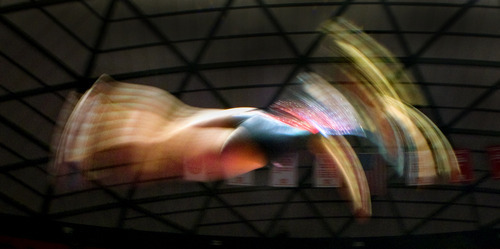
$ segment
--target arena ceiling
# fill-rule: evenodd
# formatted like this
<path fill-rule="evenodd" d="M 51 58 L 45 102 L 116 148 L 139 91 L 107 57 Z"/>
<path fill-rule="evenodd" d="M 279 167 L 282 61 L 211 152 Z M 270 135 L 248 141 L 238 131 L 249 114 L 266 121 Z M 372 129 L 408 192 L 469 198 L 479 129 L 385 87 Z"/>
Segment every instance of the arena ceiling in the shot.
<path fill-rule="evenodd" d="M 154 0 L 52 0 L 12 1 L 0 0 L 0 214 L 11 217 L 43 218 L 64 223 L 182 234 L 257 237 L 360 237 L 413 235 L 496 229 L 500 228 L 500 181 L 492 179 L 486 148 L 500 143 L 500 3 L 496 0 L 371 0 L 319 1 L 245 0 L 168 1 Z M 323 68 L 333 57 L 320 48 L 324 37 L 316 30 L 323 21 L 340 16 L 352 21 L 395 54 L 421 88 L 428 103 L 417 107 L 437 124 L 455 147 L 471 150 L 475 180 L 466 184 L 444 184 L 419 188 L 407 186 L 399 179 L 389 178 L 386 194 L 373 197 L 373 218 L 363 222 L 356 221 L 335 189 L 320 189 L 312 187 L 310 164 L 301 165 L 298 187 L 288 188 L 269 187 L 267 183 L 268 169 L 258 170 L 255 186 L 231 186 L 224 182 L 206 183 L 190 183 L 161 179 L 133 184 L 104 186 L 92 185 L 76 190 L 51 186 L 48 175 L 51 158 L 50 142 L 60 109 L 70 91 L 84 91 L 100 74 L 107 73 L 119 80 L 156 86 L 173 93 L 183 101 L 194 106 L 224 108 L 242 106 L 266 107 L 281 96 L 286 88 L 297 83 L 295 76 L 301 72 Z"/>

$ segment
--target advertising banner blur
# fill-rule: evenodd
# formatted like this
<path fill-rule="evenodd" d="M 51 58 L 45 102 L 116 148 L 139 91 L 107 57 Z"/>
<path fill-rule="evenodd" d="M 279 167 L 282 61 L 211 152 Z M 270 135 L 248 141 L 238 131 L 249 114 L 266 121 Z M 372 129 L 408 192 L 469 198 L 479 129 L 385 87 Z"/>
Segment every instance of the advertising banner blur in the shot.
<path fill-rule="evenodd" d="M 411 186 L 424 185 L 430 185 L 436 183 L 436 172 L 435 165 L 433 159 L 432 152 L 423 150 L 425 151 L 414 151 L 406 152 L 405 154 L 408 166 L 408 168 L 406 171 L 406 183 Z"/>
<path fill-rule="evenodd" d="M 371 153 L 362 153 L 357 155 L 358 156 L 365 172 L 371 195 L 378 196 L 382 196 L 386 194 L 387 188 L 387 175 L 386 166 L 383 160 L 380 155 Z"/>
<path fill-rule="evenodd" d="M 500 179 L 500 146 L 492 146 L 487 148 L 487 152 L 489 157 L 489 159 L 491 166 L 491 174 L 493 179 Z"/>
<path fill-rule="evenodd" d="M 226 184 L 230 185 L 243 186 L 251 186 L 255 185 L 255 171 L 250 171 L 250 172 L 231 178 L 226 181 Z"/>
<path fill-rule="evenodd" d="M 277 187 L 293 187 L 297 186 L 298 176 L 298 153 L 290 153 L 284 155 L 274 162 L 273 161 L 273 166 L 271 170 L 270 186 Z"/>
<path fill-rule="evenodd" d="M 341 184 L 338 169 L 338 167 L 332 158 L 326 154 L 319 153 L 315 155 L 314 174 L 314 186 L 323 188 L 334 187 L 340 187 Z"/>
<path fill-rule="evenodd" d="M 455 150 L 455 152 L 459 166 L 460 170 L 460 174 L 455 176 L 452 176 L 451 182 L 458 183 L 469 183 L 473 181 L 474 179 L 474 175 L 473 168 L 470 151 L 466 149 L 457 149 L 459 150 Z"/>

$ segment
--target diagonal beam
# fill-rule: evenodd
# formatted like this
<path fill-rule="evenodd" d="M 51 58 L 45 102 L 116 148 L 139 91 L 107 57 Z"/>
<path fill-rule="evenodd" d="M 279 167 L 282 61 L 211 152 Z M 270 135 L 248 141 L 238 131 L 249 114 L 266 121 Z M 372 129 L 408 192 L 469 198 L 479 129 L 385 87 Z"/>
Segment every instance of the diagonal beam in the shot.
<path fill-rule="evenodd" d="M 211 43 L 213 42 L 213 38 L 223 22 L 223 21 L 227 14 L 228 10 L 233 3 L 233 0 L 227 0 L 226 3 L 220 12 L 208 34 L 204 40 L 203 44 L 197 54 L 196 57 L 192 63 L 192 65 L 198 65 L 208 49 Z M 194 70 L 197 70 L 197 66 L 191 69 L 193 69 L 188 71 L 188 72 L 182 81 L 177 91 L 179 93 L 175 95 L 180 98 L 183 92 L 187 87 L 189 81 L 193 75 L 193 71 Z"/>
<path fill-rule="evenodd" d="M 389 204 L 393 213 L 397 220 L 398 228 L 399 226 L 400 231 L 402 231 L 402 234 L 407 234 L 408 232 L 408 230 L 403 221 L 402 216 L 391 193 L 389 188 L 387 188 L 387 192 L 386 194 L 389 201 Z"/>
<path fill-rule="evenodd" d="M 10 169 L 9 171 L 1 171 L 0 174 L 2 174 L 13 181 L 27 189 L 36 195 L 41 197 L 45 197 L 45 195 L 41 193 L 38 189 L 34 188 L 25 182 L 16 177 L 10 173 Z M 4 144 L 0 142 L 0 148 L 4 149 L 6 150 L 20 159 L 25 161 L 29 159 L 20 154 L 15 151 Z M 19 168 L 14 169 L 19 171 Z"/>
<path fill-rule="evenodd" d="M 0 122 L 17 133 L 21 136 L 32 142 L 34 144 L 43 150 L 47 152 L 50 152 L 50 146 L 45 142 L 39 139 L 33 135 L 29 132 L 22 128 L 20 126 L 9 120 L 2 115 L 0 115 Z"/>
<path fill-rule="evenodd" d="M 79 76 L 78 73 L 74 71 L 67 65 L 40 44 L 33 38 L 19 28 L 5 17 L 2 15 L 0 15 L 0 23 L 4 24 L 6 27 L 30 45 L 36 50 L 42 54 L 43 56 L 56 65 L 63 71 L 72 77 L 78 80 Z"/>
<path fill-rule="evenodd" d="M 344 232 L 355 222 L 355 218 L 352 216 L 350 216 L 349 219 L 340 226 L 338 230 L 337 228 L 336 234 L 340 235 Z"/>
<path fill-rule="evenodd" d="M 156 25 L 152 23 L 144 13 L 134 4 L 129 0 L 122 0 L 128 7 L 153 33 L 155 35 L 166 45 L 168 49 L 174 53 L 187 67 L 189 70 L 193 71 L 196 76 L 206 85 L 208 89 L 223 106 L 227 107 L 231 106 L 227 100 L 219 93 L 215 89 L 212 83 L 202 75 L 197 68 L 197 65 L 192 64 L 183 53 L 182 54 L 179 50 L 171 41 Z"/>
<path fill-rule="evenodd" d="M 287 35 L 282 26 L 279 22 L 277 18 L 273 13 L 273 12 L 269 10 L 268 5 L 262 0 L 255 0 L 263 11 L 266 16 L 275 28 L 277 30 L 277 34 L 282 37 L 284 41 L 287 45 L 288 47 L 296 57 L 300 57 L 300 53 L 299 51 L 293 42 L 288 35 Z"/>
<path fill-rule="evenodd" d="M 25 67 L 20 64 L 12 58 L 6 54 L 4 52 L 0 51 L 0 56 L 2 57 L 14 66 L 21 71 L 30 78 L 32 79 L 39 84 L 45 87 L 50 87 L 50 85 L 46 83 L 41 79 L 37 76 L 35 75 L 29 70 Z M 14 97 L 11 99 L 19 99 L 20 97 L 21 96 L 17 96 L 17 94 L 13 92 L 9 92 L 9 94 L 3 96 L 10 96 Z M 56 92 L 52 93 L 61 100 L 65 100 L 65 97 L 60 94 Z M 6 89 L 6 88 L 2 86 L 2 88 Z"/>
<path fill-rule="evenodd" d="M 125 199 L 129 202 L 133 202 L 133 198 L 135 194 L 139 184 L 141 176 L 143 175 L 143 170 L 142 168 L 137 171 L 137 172 L 134 177 L 134 180 L 132 180 L 132 183 L 128 185 L 128 190 Z M 117 228 L 124 228 L 125 222 L 128 212 L 128 208 L 125 206 L 121 206 L 120 210 L 117 224 Z"/>
<path fill-rule="evenodd" d="M 43 157 L 41 158 L 24 160 L 24 161 L 16 163 L 8 164 L 0 166 L 0 173 L 10 172 L 9 171 L 22 169 L 24 168 L 37 166 L 41 164 L 45 164 L 49 162 L 51 158 L 47 157 Z"/>
<path fill-rule="evenodd" d="M 447 129 L 452 127 L 461 120 L 468 114 L 472 111 L 474 110 L 474 108 L 480 104 L 486 99 L 490 96 L 496 93 L 497 90 L 500 89 L 500 80 L 497 81 L 497 82 L 490 87 L 490 89 L 486 90 L 481 94 L 473 100 L 474 101 L 470 104 L 453 118 L 453 119 L 446 124 Z"/>
<path fill-rule="evenodd" d="M 40 197 L 44 197 L 44 194 L 37 189 L 31 186 L 24 181 L 21 180 L 10 173 L 8 172 L 2 172 L 1 174 L 5 176 L 23 187 L 36 195 Z"/>
<path fill-rule="evenodd" d="M 283 202 L 280 207 L 275 213 L 271 219 L 269 224 L 265 232 L 266 235 L 270 235 L 272 231 L 273 231 L 277 224 L 281 219 L 285 211 L 288 207 L 290 204 L 292 200 L 301 190 L 307 180 L 311 177 L 312 173 L 312 168 L 309 168 L 307 172 L 303 175 L 301 179 L 299 179 L 298 186 L 290 190 L 290 191 Z"/>
<path fill-rule="evenodd" d="M 53 190 L 53 185 L 49 183 L 45 192 L 45 194 L 27 184 L 23 181 L 20 180 L 9 173 L 12 170 L 17 170 L 22 169 L 27 167 L 40 169 L 46 174 L 48 172 L 39 168 L 38 164 L 31 165 L 25 166 L 27 161 L 32 161 L 27 158 L 8 147 L 0 142 L 0 147 L 8 151 L 24 161 L 23 164 L 25 167 L 15 167 L 17 166 L 12 167 L 12 165 L 8 166 L 2 166 L 0 173 L 5 175 L 12 180 L 16 181 L 19 184 L 28 189 L 34 193 L 42 197 L 43 199 L 40 209 L 39 213 L 42 215 L 46 215 L 48 212 L 52 198 Z M 50 161 L 47 158 L 46 162 Z"/>
<path fill-rule="evenodd" d="M 37 214 L 35 211 L 21 203 L 15 200 L 1 192 L 0 193 L 0 200 L 7 204 L 24 213 L 30 216 L 37 216 Z"/>
<path fill-rule="evenodd" d="M 103 17 L 89 4 L 87 0 L 78 0 L 84 7 L 96 17 L 99 19 L 103 20 Z"/>
<path fill-rule="evenodd" d="M 55 17 L 48 11 L 43 7 L 39 5 L 35 7 L 38 9 L 46 16 L 58 27 L 64 31 L 64 32 L 70 36 L 79 44 L 83 47 L 89 50 L 92 48 L 87 44 L 70 29 L 65 25 L 60 20 Z M 36 2 L 35 0 L 31 0 L 31 2 Z"/>
<path fill-rule="evenodd" d="M 418 63 L 418 62 L 422 56 L 439 38 L 443 36 L 445 32 L 455 24 L 478 0 L 469 0 L 468 2 L 463 4 L 461 8 L 438 29 L 417 51 L 417 52 L 410 56 L 410 60 L 405 63 L 405 68 L 408 68 Z M 443 131 L 446 135 L 448 133 L 441 116 L 437 109 L 432 109 L 433 115 L 438 126 L 445 128 Z M 422 86 L 425 95 L 427 100 L 434 106 L 434 101 L 427 86 Z M 413 71 L 415 72 L 415 76 L 420 82 L 420 80 L 424 81 L 422 74 L 417 68 Z M 405 51 L 410 51 L 408 46 L 406 42 L 403 43 Z M 388 12 L 391 12 L 385 3 L 385 7 Z M 388 15 L 392 19 L 396 20 L 392 15 Z"/>
<path fill-rule="evenodd" d="M 408 44 L 408 42 L 403 35 L 401 31 L 401 28 L 393 12 L 389 6 L 386 0 L 381 0 L 382 5 L 385 12 L 390 22 L 392 27 L 396 34 L 399 43 L 402 47 L 406 55 L 411 56 L 411 50 Z M 420 85 L 421 90 L 422 89 L 426 99 L 430 105 L 435 106 L 435 102 L 433 97 L 428 86 L 426 85 Z M 414 78 L 416 78 L 416 82 L 425 82 L 424 77 L 420 69 L 416 65 L 413 69 Z M 436 108 L 433 108 L 432 111 L 435 121 L 438 127 L 443 127 L 443 121 L 441 116 L 439 112 Z"/>
<path fill-rule="evenodd" d="M 72 2 L 77 0 L 44 0 L 42 1 L 36 1 L 24 2 L 16 4 L 14 4 L 6 6 L 0 8 L 0 14 L 12 13 L 40 7 L 44 7 L 58 4 Z"/>
<path fill-rule="evenodd" d="M 276 101 L 284 90 L 286 85 L 288 85 L 294 78 L 302 67 L 307 67 L 307 63 L 304 63 L 303 57 L 295 45 L 286 33 L 281 25 L 278 21 L 277 17 L 271 12 L 266 4 L 261 0 L 256 0 L 260 7 L 264 12 L 266 16 L 273 25 L 277 31 L 277 34 L 282 37 L 284 41 L 288 47 L 297 59 L 297 64 L 287 75 L 283 81 L 282 85 L 275 94 L 268 105 L 269 105 Z"/>
<path fill-rule="evenodd" d="M 303 199 L 304 199 L 306 204 L 312 212 L 313 214 L 323 227 L 329 234 L 331 238 L 333 238 L 338 237 L 336 233 L 328 223 L 326 218 L 321 212 L 315 204 L 315 203 L 304 191 L 300 191 L 299 193 Z"/>
<path fill-rule="evenodd" d="M 476 195 L 471 193 L 469 203 L 470 201 L 470 207 L 471 215 L 475 221 L 474 224 L 475 222 L 476 229 L 480 229 L 480 219 L 479 210 L 479 206 L 477 202 Z"/>
<path fill-rule="evenodd" d="M 203 220 L 206 214 L 212 200 L 213 200 L 212 196 L 208 195 L 210 196 L 206 196 L 205 200 L 202 205 L 201 208 L 201 209 L 198 213 L 198 215 L 195 220 L 192 227 L 192 230 L 194 234 L 197 234 Z"/>
<path fill-rule="evenodd" d="M 444 32 L 450 28 L 463 16 L 467 13 L 467 11 L 479 0 L 469 0 L 469 1 L 461 5 L 461 8 L 440 27 L 423 45 L 419 48 L 415 54 L 413 54 L 413 59 L 414 57 L 415 61 L 425 53 L 441 36 L 443 36 Z M 410 67 L 414 63 L 410 63 L 405 66 Z"/>
<path fill-rule="evenodd" d="M 478 230 L 483 229 L 483 230 L 486 229 L 490 229 L 495 227 L 500 224 L 500 218 L 496 218 L 496 219 L 479 227 Z"/>
<path fill-rule="evenodd" d="M 217 193 L 216 189 L 209 188 L 206 184 L 200 184 L 204 189 L 208 191 L 211 196 L 222 204 L 231 213 L 236 217 L 242 221 L 245 225 L 257 235 L 260 237 L 266 237 L 266 233 L 264 233 L 258 229 L 245 218 L 242 214 L 237 211 Z"/>
<path fill-rule="evenodd" d="M 283 93 L 285 89 L 290 83 L 298 72 L 305 66 L 309 64 L 310 56 L 317 48 L 323 39 L 324 39 L 325 35 L 324 33 L 319 33 L 317 36 L 309 46 L 306 52 L 300 56 L 295 66 L 289 73 L 282 83 L 278 90 L 275 93 L 268 104 L 268 106 L 275 102 Z M 330 18 L 334 18 L 340 16 L 345 13 L 349 6 L 352 0 L 345 0 L 339 8 L 334 12 Z"/>
<path fill-rule="evenodd" d="M 6 88 L 1 85 L 0 84 L 0 89 L 4 90 L 6 92 L 10 95 L 14 96 L 15 100 L 17 101 L 32 111 L 43 119 L 50 123 L 52 125 L 56 125 L 56 121 L 51 118 L 34 106 L 23 99 L 18 97 L 15 93 Z"/>
<path fill-rule="evenodd" d="M 136 204 L 133 201 L 123 198 L 118 194 L 97 181 L 93 180 L 92 183 L 112 198 L 117 201 L 120 207 L 124 206 L 131 209 L 144 214 L 153 219 L 167 226 L 185 234 L 191 234 L 190 230 L 174 222 L 164 218 L 156 214 L 151 211 Z"/>
<path fill-rule="evenodd" d="M 495 131 L 491 130 L 483 130 L 465 129 L 453 128 L 449 128 L 448 131 L 451 134 L 457 134 L 472 135 L 476 136 L 493 137 L 500 137 L 500 131 L 498 130 Z"/>
<path fill-rule="evenodd" d="M 211 63 L 201 64 L 197 65 L 198 70 L 207 70 L 235 68 L 261 66 L 284 65 L 297 65 L 301 63 L 306 64 L 318 64 L 338 62 L 339 63 L 345 62 L 345 59 L 336 57 L 303 57 L 301 58 L 292 58 L 270 59 L 242 61 Z M 82 82 L 74 80 L 69 82 L 21 91 L 15 93 L 16 96 L 9 94 L 0 95 L 0 103 L 20 98 L 25 98 L 38 95 L 71 89 L 76 87 Z M 420 58 L 418 64 L 438 65 L 451 65 L 464 66 L 485 67 L 500 68 L 500 62 L 492 61 L 471 60 L 431 58 Z M 168 74 L 185 72 L 189 70 L 189 66 L 180 66 L 178 67 L 169 67 L 113 75 L 118 80 L 124 80 L 134 78 L 156 75 Z M 410 61 L 410 58 L 402 57 L 397 59 L 404 63 Z M 312 45 L 311 51 L 316 47 Z M 295 75 L 291 72 L 291 78 Z"/>
<path fill-rule="evenodd" d="M 97 59 L 98 55 L 98 51 L 100 48 L 105 37 L 109 24 L 111 17 L 113 14 L 116 7 L 116 0 L 112 0 L 107 7 L 106 11 L 105 16 L 101 25 L 98 30 L 98 34 L 92 46 L 93 47 L 91 56 L 89 58 L 86 64 L 86 67 L 84 71 L 84 79 L 89 79 L 95 66 Z M 87 81 L 80 87 L 79 91 L 84 91 L 91 87 L 91 81 Z"/>
<path fill-rule="evenodd" d="M 4 144 L 5 143 L 0 142 L 0 148 L 1 148 L 13 155 L 22 160 L 25 161 L 28 159 L 26 158 L 11 148 Z M 0 170 L 0 174 L 4 173 L 8 173 L 10 170 Z M 5 166 L 2 166 L 0 169 L 4 169 Z M 13 170 L 18 169 L 16 168 L 12 169 L 11 170 Z"/>
<path fill-rule="evenodd" d="M 487 174 L 479 179 L 474 183 L 463 188 L 465 189 L 450 200 L 448 202 L 437 209 L 436 210 L 409 229 L 406 235 L 411 235 L 430 221 L 436 216 L 442 213 L 452 206 L 454 205 L 454 203 L 458 201 L 465 196 L 469 194 L 473 193 L 476 186 L 490 178 L 491 177 Z"/>

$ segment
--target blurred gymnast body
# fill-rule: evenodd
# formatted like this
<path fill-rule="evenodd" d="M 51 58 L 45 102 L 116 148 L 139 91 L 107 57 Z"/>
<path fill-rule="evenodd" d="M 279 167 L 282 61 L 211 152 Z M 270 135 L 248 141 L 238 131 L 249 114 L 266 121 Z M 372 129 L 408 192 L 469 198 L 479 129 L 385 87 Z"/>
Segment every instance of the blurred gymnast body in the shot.
<path fill-rule="evenodd" d="M 254 108 L 209 109 L 192 107 L 183 103 L 169 93 L 155 87 L 119 82 L 104 74 L 81 98 L 71 112 L 59 145 L 59 163 L 72 163 L 92 174 L 107 175 L 106 171 L 113 170 L 110 166 L 123 165 L 144 175 L 171 177 L 182 176 L 185 169 L 204 172 L 199 180 L 209 181 L 229 178 L 265 166 L 269 160 L 285 152 L 307 147 L 307 142 L 313 134 L 307 131 L 292 127 L 266 116 L 262 110 Z"/>
<path fill-rule="evenodd" d="M 311 153 L 326 153 L 336 164 L 355 215 L 366 216 L 371 213 L 370 194 L 363 170 L 355 152 L 343 135 L 355 135 L 365 137 L 377 145 L 381 154 L 401 174 L 415 171 L 417 182 L 425 183 L 437 176 L 447 176 L 458 173 L 458 164 L 448 141 L 431 121 L 403 101 L 419 95 L 411 90 L 397 88 L 404 75 L 388 52 L 367 36 L 345 21 L 329 22 L 324 28 L 341 55 L 351 60 L 351 70 L 344 68 L 347 75 L 354 82 L 340 91 L 318 75 L 311 73 L 299 75 L 303 88 L 290 100 L 278 101 L 265 110 L 249 107 L 225 109 L 207 109 L 186 105 L 169 93 L 155 87 L 119 82 L 106 75 L 101 76 L 85 94 L 71 98 L 63 109 L 60 127 L 54 143 L 56 174 L 76 173 L 84 180 L 107 184 L 128 182 L 156 178 L 179 178 L 198 181 L 210 181 L 230 178 L 263 167 L 276 160 L 285 153 L 308 149 Z"/>
<path fill-rule="evenodd" d="M 325 136 L 320 134 L 307 119 L 280 115 L 276 116 L 266 111 L 250 107 L 223 109 L 211 109 L 194 107 L 185 104 L 167 92 L 154 87 L 114 81 L 110 76 L 102 75 L 85 94 L 70 102 L 63 108 L 61 130 L 57 135 L 55 146 L 55 167 L 58 174 L 79 174 L 79 182 L 94 181 L 100 184 L 116 184 L 141 180 L 165 178 L 179 178 L 196 181 L 210 181 L 226 179 L 263 167 L 276 160 L 286 153 L 308 150 L 314 153 L 328 153 L 340 164 L 345 165 L 345 170 L 342 175 L 349 197 L 356 202 L 355 213 L 365 216 L 369 214 L 369 190 L 364 175 L 354 152 L 340 135 L 336 140 L 324 140 Z M 299 107 L 297 102 L 288 102 L 293 110 L 300 109 L 306 116 L 322 114 L 308 102 Z M 329 123 L 323 116 L 323 120 L 313 120 L 318 123 Z"/>

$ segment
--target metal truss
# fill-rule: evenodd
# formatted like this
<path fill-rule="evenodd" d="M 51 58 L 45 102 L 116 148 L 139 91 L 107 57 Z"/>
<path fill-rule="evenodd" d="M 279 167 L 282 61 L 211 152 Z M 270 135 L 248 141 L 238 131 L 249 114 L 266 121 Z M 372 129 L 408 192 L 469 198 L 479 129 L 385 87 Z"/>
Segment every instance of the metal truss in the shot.
<path fill-rule="evenodd" d="M 218 87 L 205 75 L 205 71 L 215 69 L 242 68 L 261 66 L 292 65 L 282 81 L 269 86 L 278 88 L 268 104 L 280 98 L 286 88 L 291 85 L 296 74 L 303 70 L 310 70 L 312 66 L 341 60 L 341 58 L 311 56 L 321 44 L 323 35 L 313 30 L 298 33 L 287 31 L 273 10 L 281 8 L 316 6 L 320 8 L 326 6 L 337 7 L 330 17 L 342 16 L 354 5 L 381 5 L 391 25 L 391 30 L 367 30 L 368 34 L 394 34 L 405 55 L 399 58 L 404 65 L 411 70 L 424 92 L 429 104 L 420 108 L 430 108 L 439 127 L 450 137 L 456 134 L 499 138 L 500 130 L 468 129 L 457 127 L 458 123 L 468 117 L 470 113 L 479 111 L 498 115 L 499 109 L 482 108 L 481 103 L 498 92 L 500 80 L 488 85 L 465 85 L 451 82 L 447 84 L 426 81 L 421 65 L 456 65 L 466 67 L 486 67 L 500 70 L 500 61 L 444 58 L 430 58 L 423 56 L 443 36 L 500 38 L 500 34 L 458 33 L 448 30 L 473 8 L 489 8 L 499 10 L 500 6 L 487 6 L 476 0 L 470 0 L 462 4 L 448 3 L 399 2 L 387 0 L 375 2 L 354 1 L 330 2 L 320 1 L 314 2 L 270 4 L 263 0 L 255 0 L 253 5 L 235 5 L 236 0 L 228 0 L 218 7 L 200 10 L 167 11 L 163 13 L 146 14 L 136 0 L 108 0 L 103 16 L 84 0 L 46 0 L 28 2 L 0 7 L 0 25 L 20 39 L 70 77 L 70 81 L 57 84 L 46 82 L 0 47 L 0 58 L 11 66 L 16 68 L 39 85 L 30 89 L 14 91 L 0 85 L 0 105 L 13 101 L 32 110 L 36 115 L 33 119 L 42 119 L 54 125 L 57 120 L 43 113 L 42 108 L 29 103 L 28 98 L 49 94 L 59 100 L 64 99 L 63 90 L 85 91 L 95 79 L 92 75 L 97 59 L 104 54 L 134 49 L 160 46 L 166 48 L 182 62 L 181 66 L 120 73 L 113 76 L 120 80 L 177 73 L 185 73 L 179 86 L 173 93 L 179 97 L 190 92 L 188 84 L 194 78 L 201 82 L 221 105 L 228 108 L 233 107 L 221 91 L 229 88 Z M 280 222 L 287 219 L 304 219 L 317 220 L 331 238 L 340 238 L 356 221 L 349 215 L 330 216 L 323 213 L 318 204 L 345 202 L 340 199 L 328 201 L 315 201 L 306 191 L 313 188 L 310 183 L 311 173 L 310 169 L 303 174 L 298 186 L 289 190 L 283 200 L 270 203 L 234 204 L 224 198 L 225 194 L 282 190 L 263 186 L 239 188 L 223 188 L 224 183 L 199 184 L 200 191 L 143 198 L 136 198 L 137 188 L 146 181 L 126 186 L 126 195 L 119 194 L 114 189 L 121 186 L 105 186 L 93 181 L 92 188 L 83 190 L 103 193 L 109 197 L 109 203 L 51 213 L 51 207 L 56 200 L 79 195 L 81 190 L 58 195 L 50 185 L 45 189 L 36 189 L 13 173 L 28 168 L 35 168 L 43 174 L 49 175 L 46 169 L 50 161 L 50 147 L 48 141 L 44 141 L 4 115 L 0 114 L 0 125 L 47 153 L 46 157 L 35 158 L 27 157 L 0 140 L 0 150 L 19 159 L 18 163 L 0 164 L 0 176 L 14 182 L 43 201 L 41 205 L 34 207 L 23 204 L 15 196 L 5 190 L 0 190 L 1 205 L 6 205 L 29 217 L 42 217 L 55 221 L 82 214 L 116 209 L 121 210 L 116 228 L 124 228 L 130 220 L 146 217 L 162 224 L 169 229 L 184 234 L 193 235 L 200 234 L 201 227 L 231 224 L 242 224 L 256 237 L 273 237 Z M 453 191 L 453 198 L 440 201 L 418 201 L 417 204 L 431 204 L 437 207 L 425 216 L 403 216 L 398 204 L 412 204 L 416 201 L 400 200 L 393 197 L 392 190 L 413 188 L 394 182 L 389 183 L 387 197 L 379 199 L 375 198 L 373 203 L 389 203 L 393 216 L 380 216 L 374 215 L 373 219 L 388 219 L 397 221 L 401 235 L 415 235 L 423 227 L 433 221 L 446 219 L 438 216 L 453 207 L 461 206 L 476 212 L 480 208 L 499 209 L 498 204 L 485 205 L 476 203 L 473 198 L 476 193 L 500 196 L 500 189 L 483 187 L 483 183 L 492 179 L 488 172 L 478 172 L 480 176 L 473 183 L 462 186 L 441 186 L 429 187 L 425 191 Z M 9 19 L 9 14 L 29 10 L 37 10 L 89 52 L 83 71 L 76 71 Z M 215 41 L 251 37 L 261 37 L 278 36 L 292 53 L 290 58 L 282 58 L 211 63 L 203 63 L 203 59 Z M 412 32 L 403 30 L 394 13 L 393 6 L 418 6 L 451 7 L 457 10 L 434 32 L 413 32 L 414 33 L 431 35 L 415 52 L 411 52 L 405 35 Z M 177 47 L 180 43 L 188 41 L 169 37 L 151 20 L 158 17 L 190 14 L 208 12 L 216 14 L 208 33 L 189 40 L 203 43 L 192 60 Z M 92 44 L 88 44 L 46 9 L 61 4 L 79 4 L 100 20 L 100 26 L 96 28 L 97 35 Z M 259 9 L 268 20 L 275 32 L 222 36 L 217 34 L 228 12 L 239 9 Z M 138 19 L 160 42 L 110 48 L 105 49 L 102 45 L 111 24 Z M 480 89 L 481 93 L 465 107 L 438 106 L 430 93 L 430 88 L 438 85 Z M 203 204 L 188 210 L 162 213 L 150 210 L 143 205 L 154 203 L 166 203 L 188 198 L 203 198 Z M 271 205 L 278 205 L 270 219 L 250 219 L 238 209 L 246 207 Z M 208 210 L 223 209 L 236 218 L 232 221 L 217 223 L 204 223 Z M 288 218 L 282 216 L 291 204 L 305 204 L 312 215 L 307 217 Z M 480 225 L 477 216 L 476 220 L 458 218 L 446 220 L 460 224 L 475 224 L 477 230 L 498 227 L 499 218 Z M 311 35 L 315 37 L 304 52 L 300 51 L 292 37 L 297 34 Z M 165 217 L 183 212 L 192 212 L 197 214 L 193 222 L 182 224 Z M 119 4 L 127 8 L 135 16 L 126 18 L 112 18 Z M 443 120 L 439 111 L 449 109 L 457 111 L 448 122 Z M 342 220 L 343 224 L 334 228 L 329 220 Z M 404 224 L 406 219 L 419 221 L 412 225 Z M 254 222 L 266 222 L 267 226 L 257 227 Z M 131 218 L 127 215 L 130 210 L 139 214 Z M 463 199 L 471 196 L 471 201 L 464 204 Z M 249 85 L 240 88 L 262 87 Z M 160 182 L 170 179 L 156 179 Z M 485 154 L 485 150 L 475 152 Z"/>

